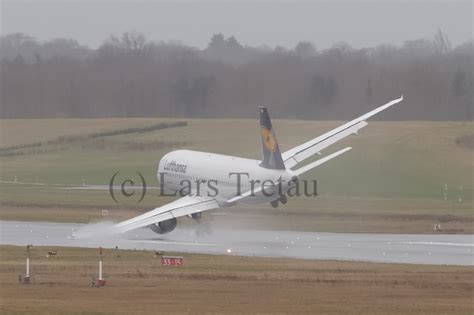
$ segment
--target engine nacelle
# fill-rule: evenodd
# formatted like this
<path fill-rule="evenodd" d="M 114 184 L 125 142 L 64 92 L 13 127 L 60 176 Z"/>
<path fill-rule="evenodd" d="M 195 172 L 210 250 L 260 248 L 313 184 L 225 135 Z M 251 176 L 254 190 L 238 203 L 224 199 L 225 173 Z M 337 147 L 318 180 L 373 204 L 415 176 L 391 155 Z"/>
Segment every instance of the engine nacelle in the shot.
<path fill-rule="evenodd" d="M 163 234 L 168 233 L 172 231 L 176 228 L 177 224 L 177 220 L 176 218 L 172 218 L 158 223 L 153 224 L 148 226 L 152 231 L 159 234 Z"/>

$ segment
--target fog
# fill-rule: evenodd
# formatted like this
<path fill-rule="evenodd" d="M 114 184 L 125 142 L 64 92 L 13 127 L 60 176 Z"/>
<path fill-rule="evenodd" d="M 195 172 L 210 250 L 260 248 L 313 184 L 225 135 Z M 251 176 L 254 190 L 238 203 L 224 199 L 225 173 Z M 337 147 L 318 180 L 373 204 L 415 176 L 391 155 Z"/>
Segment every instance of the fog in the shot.
<path fill-rule="evenodd" d="M 233 3 L 189 2 L 170 3 L 166 2 L 132 1 L 116 4 L 106 1 L 93 4 L 87 1 L 47 2 L 2 2 L 2 35 L 0 39 L 1 95 L 0 118 L 37 117 L 254 117 L 257 106 L 267 105 L 275 118 L 321 119 L 349 119 L 391 99 L 405 95 L 405 105 L 399 110 L 381 114 L 377 119 L 396 120 L 472 120 L 474 57 L 472 34 L 472 2 L 390 2 L 322 2 L 290 4 L 286 2 Z"/>
<path fill-rule="evenodd" d="M 111 34 L 120 34 L 132 30 L 140 31 L 151 40 L 166 41 L 175 40 L 200 49 L 205 49 L 212 34 L 219 33 L 236 36 L 243 45 L 254 46 L 268 45 L 272 48 L 279 46 L 287 48 L 293 47 L 300 41 L 311 41 L 320 49 L 328 48 L 342 40 L 355 48 L 373 47 L 382 44 L 402 45 L 406 40 L 430 37 L 437 28 L 443 29 L 456 47 L 472 36 L 472 1 L 440 0 L 397 1 L 393 0 L 367 1 L 342 0 L 328 1 L 292 1 L 288 0 L 258 1 L 213 1 L 205 0 L 183 1 L 129 0 L 123 1 L 101 0 L 97 1 L 83 0 L 2 0 L 2 33 L 26 33 L 43 40 L 50 40 L 56 38 L 73 38 L 94 49 L 99 47 L 104 39 Z"/>

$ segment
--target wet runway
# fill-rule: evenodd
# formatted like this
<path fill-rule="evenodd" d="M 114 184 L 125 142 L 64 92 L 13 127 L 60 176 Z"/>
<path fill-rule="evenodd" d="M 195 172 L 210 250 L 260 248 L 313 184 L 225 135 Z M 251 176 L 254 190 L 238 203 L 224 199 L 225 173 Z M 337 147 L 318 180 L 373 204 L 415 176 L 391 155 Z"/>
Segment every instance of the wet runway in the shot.
<path fill-rule="evenodd" d="M 178 228 L 170 234 L 158 235 L 148 229 L 139 229 L 123 235 L 114 235 L 107 232 L 111 228 L 111 223 L 82 224 L 68 223 L 0 221 L 0 244 L 5 245 L 66 246 L 83 247 L 96 247 L 128 249 L 141 249 L 196 253 L 272 257 L 282 257 L 325 260 L 340 260 L 419 264 L 460 265 L 474 265 L 473 253 L 474 249 L 473 235 L 451 235 L 435 234 L 429 235 L 342 233 L 329 233 L 281 231 L 233 230 L 220 230 L 214 227 L 211 232 L 206 227 L 194 228 Z"/>

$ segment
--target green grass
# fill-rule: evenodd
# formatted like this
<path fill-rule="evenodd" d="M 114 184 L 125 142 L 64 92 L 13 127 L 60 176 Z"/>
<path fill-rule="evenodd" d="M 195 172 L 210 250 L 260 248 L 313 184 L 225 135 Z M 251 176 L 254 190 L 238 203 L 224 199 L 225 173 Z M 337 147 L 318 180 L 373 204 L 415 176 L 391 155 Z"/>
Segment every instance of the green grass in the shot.
<path fill-rule="evenodd" d="M 338 147 L 350 145 L 354 150 L 304 175 L 306 179 L 319 179 L 319 189 L 322 194 L 342 196 L 392 198 L 421 198 L 438 199 L 444 197 L 444 185 L 448 183 L 448 197 L 456 198 L 461 194 L 466 201 L 472 200 L 472 150 L 460 147 L 454 143 L 457 136 L 472 132 L 474 124 L 446 122 L 375 122 L 366 127 L 359 136 L 349 138 L 335 148 L 328 148 L 323 153 L 335 151 Z M 122 150 L 112 147 L 99 149 L 84 144 L 95 140 L 87 139 L 81 142 L 70 144 L 66 150 L 53 153 L 1 158 L 1 180 L 13 180 L 16 176 L 18 181 L 68 185 L 93 184 L 107 184 L 114 173 L 119 170 L 124 176 L 131 176 L 137 171 L 144 175 L 149 185 L 156 185 L 155 171 L 160 157 L 173 148 L 140 151 Z M 252 120 L 223 121 L 217 120 L 191 120 L 188 127 L 164 130 L 148 133 L 106 137 L 110 143 L 146 143 L 152 141 L 184 142 L 186 148 L 256 158 L 260 157 L 260 152 L 257 123 Z M 283 150 L 319 134 L 338 124 L 333 122 L 310 122 L 278 121 L 274 123 Z M 117 119 L 124 126 L 137 126 L 137 119 Z M 3 126 L 3 132 L 9 134 L 8 126 Z M 88 129 L 90 133 L 104 128 Z M 31 142 L 39 139 L 32 135 Z M 49 131 L 38 134 L 53 134 Z M 116 121 L 115 126 L 120 126 Z"/>
<path fill-rule="evenodd" d="M 351 145 L 353 150 L 305 174 L 304 179 L 318 179 L 319 198 L 292 199 L 285 211 L 334 212 L 385 213 L 449 215 L 472 218 L 473 175 L 472 150 L 455 144 L 457 136 L 473 134 L 474 123 L 452 122 L 372 122 L 357 136 L 351 136 L 335 146 L 324 150 L 323 155 Z M 159 159 L 170 150 L 180 148 L 176 143 L 184 143 L 184 148 L 260 159 L 260 143 L 258 122 L 254 120 L 190 119 L 187 127 L 167 129 L 146 133 L 104 137 L 104 142 L 97 146 L 94 139 L 84 139 L 67 144 L 62 151 L 48 153 L 0 158 L 0 180 L 33 183 L 46 183 L 42 186 L 17 184 L 0 184 L 2 202 L 10 207 L 23 202 L 26 206 L 39 205 L 72 205 L 78 208 L 115 206 L 107 191 L 83 191 L 58 189 L 55 185 L 108 184 L 112 175 L 119 170 L 119 177 L 136 177 L 136 172 L 143 174 L 149 187 L 158 185 L 155 175 Z M 158 123 L 177 120 L 159 119 L 55 119 L 1 120 L 2 146 L 51 140 L 61 136 L 82 135 L 125 128 L 141 128 Z M 341 122 L 328 122 L 277 120 L 274 124 L 280 145 L 283 151 L 336 127 Z M 123 204 L 136 211 L 168 202 L 169 198 L 158 198 L 155 192 L 151 191 L 137 209 L 133 201 Z M 129 143 L 142 144 L 143 150 L 126 149 Z M 166 143 L 157 149 L 147 149 L 149 144 Z M 444 184 L 448 185 L 448 201 L 444 201 Z"/>

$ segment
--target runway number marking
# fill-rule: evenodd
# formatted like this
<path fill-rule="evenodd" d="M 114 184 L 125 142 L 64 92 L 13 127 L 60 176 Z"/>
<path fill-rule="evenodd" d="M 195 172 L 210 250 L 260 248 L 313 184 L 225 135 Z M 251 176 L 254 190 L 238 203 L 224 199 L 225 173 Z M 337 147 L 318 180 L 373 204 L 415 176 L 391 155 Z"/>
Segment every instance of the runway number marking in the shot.
<path fill-rule="evenodd" d="M 178 266 L 183 265 L 184 261 L 183 257 L 175 257 L 163 256 L 161 259 L 161 261 L 162 265 L 167 266 Z"/>

